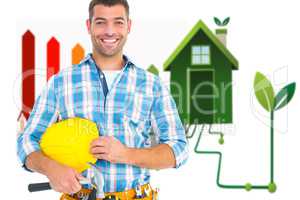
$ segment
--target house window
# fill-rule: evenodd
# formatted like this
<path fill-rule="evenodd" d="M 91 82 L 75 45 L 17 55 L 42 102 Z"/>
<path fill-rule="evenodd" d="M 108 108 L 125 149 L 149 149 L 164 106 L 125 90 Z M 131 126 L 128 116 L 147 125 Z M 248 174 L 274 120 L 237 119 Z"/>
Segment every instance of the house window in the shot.
<path fill-rule="evenodd" d="M 210 64 L 210 50 L 209 46 L 199 45 L 195 46 L 192 46 L 192 65 L 206 65 Z"/>

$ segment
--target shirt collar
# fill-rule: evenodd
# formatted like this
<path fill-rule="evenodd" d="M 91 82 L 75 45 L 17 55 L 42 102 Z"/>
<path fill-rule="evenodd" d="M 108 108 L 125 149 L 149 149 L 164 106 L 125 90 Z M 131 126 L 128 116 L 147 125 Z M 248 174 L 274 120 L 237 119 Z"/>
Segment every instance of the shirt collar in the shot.
<path fill-rule="evenodd" d="M 93 66 L 94 66 L 98 69 L 94 60 L 91 53 L 89 53 L 81 62 L 81 64 L 88 63 Z M 123 60 L 124 58 L 125 63 L 122 69 L 121 70 L 128 68 L 133 67 L 135 66 L 131 60 L 125 55 L 123 55 Z"/>

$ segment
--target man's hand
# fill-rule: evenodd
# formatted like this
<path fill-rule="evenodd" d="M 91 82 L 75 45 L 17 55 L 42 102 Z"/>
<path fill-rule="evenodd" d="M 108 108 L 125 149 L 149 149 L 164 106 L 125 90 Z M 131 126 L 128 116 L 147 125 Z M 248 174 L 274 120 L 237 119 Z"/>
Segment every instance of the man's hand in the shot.
<path fill-rule="evenodd" d="M 98 159 L 101 159 L 106 160 L 113 163 L 126 163 L 127 161 L 127 156 L 128 148 L 115 138 L 111 136 L 100 136 L 100 137 L 94 140 L 91 144 L 90 152 Z"/>
<path fill-rule="evenodd" d="M 172 150 L 169 145 L 165 144 L 160 144 L 154 147 L 148 148 L 131 148 L 127 147 L 118 140 L 112 136 L 101 136 L 91 142 L 90 152 L 98 159 L 106 160 L 113 163 L 123 163 L 149 169 L 162 169 L 166 168 L 175 167 L 176 162 L 175 160 L 175 156 Z"/>
<path fill-rule="evenodd" d="M 61 164 L 49 158 L 39 151 L 37 151 L 32 153 L 27 157 L 26 162 L 26 167 L 34 171 L 38 172 L 47 176 L 50 182 L 51 188 L 58 192 L 66 193 L 70 193 L 69 194 L 78 192 L 81 188 L 81 186 L 79 182 L 79 180 L 83 179 L 84 177 L 80 175 L 77 171 L 71 168 Z"/>
<path fill-rule="evenodd" d="M 80 185 L 79 180 L 84 178 L 84 177 L 80 175 L 77 171 L 71 168 L 64 165 L 62 165 L 58 163 L 52 163 L 50 169 L 49 167 L 46 173 L 46 175 L 50 182 L 51 188 L 58 192 L 70 194 L 78 192 L 81 188 L 81 183 Z"/>

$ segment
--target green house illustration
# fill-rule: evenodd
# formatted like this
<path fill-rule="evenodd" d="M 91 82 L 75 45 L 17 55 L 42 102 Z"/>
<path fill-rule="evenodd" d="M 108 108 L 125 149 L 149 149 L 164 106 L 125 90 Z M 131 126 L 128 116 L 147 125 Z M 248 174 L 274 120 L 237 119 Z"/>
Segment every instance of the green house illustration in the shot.
<path fill-rule="evenodd" d="M 151 64 L 148 68 L 147 71 L 156 75 L 159 76 L 159 71 L 157 67 L 155 65 Z"/>
<path fill-rule="evenodd" d="M 170 87 L 171 93 L 176 103 L 181 119 L 184 124 L 203 124 L 226 123 L 232 123 L 232 70 L 238 70 L 238 61 L 230 52 L 226 47 L 226 39 L 227 29 L 217 29 L 215 34 L 200 20 L 192 29 L 164 63 L 164 71 L 170 71 L 170 79 L 171 83 Z"/>

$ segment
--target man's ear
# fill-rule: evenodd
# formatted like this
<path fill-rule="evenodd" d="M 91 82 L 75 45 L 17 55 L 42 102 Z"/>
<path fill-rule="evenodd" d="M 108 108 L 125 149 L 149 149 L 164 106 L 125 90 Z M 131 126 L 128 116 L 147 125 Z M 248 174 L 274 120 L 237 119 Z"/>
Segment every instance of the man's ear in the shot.
<path fill-rule="evenodd" d="M 132 24 L 132 20 L 130 19 L 129 18 L 127 23 L 128 29 L 128 33 L 130 33 Z"/>
<path fill-rule="evenodd" d="M 87 19 L 86 22 L 87 29 L 89 34 L 91 34 L 91 23 L 89 19 Z"/>

